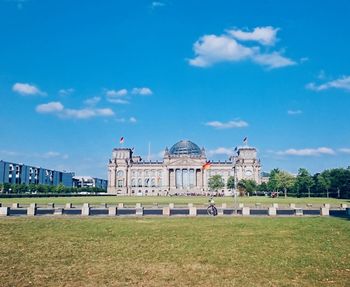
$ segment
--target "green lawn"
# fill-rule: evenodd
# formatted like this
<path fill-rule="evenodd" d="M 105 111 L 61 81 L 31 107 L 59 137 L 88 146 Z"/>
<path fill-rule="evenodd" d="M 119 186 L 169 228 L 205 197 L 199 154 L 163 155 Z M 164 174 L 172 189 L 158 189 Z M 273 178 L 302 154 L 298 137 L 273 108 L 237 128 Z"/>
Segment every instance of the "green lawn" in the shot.
<path fill-rule="evenodd" d="M 169 203 L 182 204 L 193 203 L 199 205 L 208 204 L 208 197 L 201 197 L 197 196 L 193 197 L 168 197 L 144 197 L 133 196 L 135 197 L 127 196 L 87 196 L 85 197 L 62 197 L 40 198 L 1 198 L 0 202 L 4 204 L 9 204 L 16 202 L 23 204 L 35 203 L 42 204 L 52 203 L 61 204 L 70 203 L 78 205 L 85 203 L 98 204 L 102 203 L 115 204 L 122 202 L 129 206 L 139 202 L 148 205 L 156 203 L 165 205 Z M 238 202 L 252 205 L 256 203 L 260 203 L 267 206 L 273 203 L 277 203 L 286 205 L 290 203 L 295 203 L 301 206 L 311 202 L 316 205 L 320 205 L 324 203 L 329 203 L 335 206 L 339 206 L 341 202 L 350 204 L 350 200 L 341 200 L 330 198 L 297 198 L 289 197 L 285 199 L 284 197 L 275 198 L 261 197 L 256 197 L 246 197 L 238 198 Z M 223 197 L 219 198 L 215 198 L 215 202 L 219 204 L 224 202 L 231 206 L 234 201 L 232 197 Z"/>
<path fill-rule="evenodd" d="M 342 219 L 318 217 L 298 218 L 101 218 L 47 218 L 0 218 L 0 286 L 190 286 L 349 286 L 350 278 L 350 222 Z"/>

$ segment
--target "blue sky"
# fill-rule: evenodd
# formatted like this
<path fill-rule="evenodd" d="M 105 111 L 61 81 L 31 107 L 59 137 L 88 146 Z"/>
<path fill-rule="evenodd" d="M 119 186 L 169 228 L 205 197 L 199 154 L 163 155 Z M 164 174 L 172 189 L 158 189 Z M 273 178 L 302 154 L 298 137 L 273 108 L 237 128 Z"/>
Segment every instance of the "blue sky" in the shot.
<path fill-rule="evenodd" d="M 0 74 L 1 124 L 0 159 L 72 171 L 80 175 L 90 175 L 106 178 L 106 166 L 113 147 L 119 146 L 119 137 L 125 136 L 124 146 L 134 147 L 137 154 L 147 158 L 149 141 L 153 160 L 160 157 L 161 150 L 182 139 L 189 139 L 205 148 L 209 159 L 226 159 L 236 145 L 242 145 L 242 139 L 247 135 L 250 145 L 257 147 L 264 171 L 277 167 L 295 173 L 299 167 L 305 167 L 314 172 L 333 167 L 345 167 L 350 165 L 350 56 L 350 1 L 241 1 L 78 1 L 0 0 Z"/>

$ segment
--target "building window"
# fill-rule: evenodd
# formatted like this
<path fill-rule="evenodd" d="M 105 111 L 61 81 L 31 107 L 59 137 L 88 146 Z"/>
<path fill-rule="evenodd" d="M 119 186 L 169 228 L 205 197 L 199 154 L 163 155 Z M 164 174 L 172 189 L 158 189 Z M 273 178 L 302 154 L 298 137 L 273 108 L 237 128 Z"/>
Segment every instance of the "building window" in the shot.
<path fill-rule="evenodd" d="M 142 187 L 142 179 L 139 178 L 138 181 L 138 187 Z"/>
<path fill-rule="evenodd" d="M 136 179 L 134 178 L 132 178 L 131 182 L 131 186 L 134 187 L 136 187 Z"/>
<path fill-rule="evenodd" d="M 153 187 L 157 186 L 155 184 L 155 179 L 153 177 L 151 181 L 151 186 Z"/>
<path fill-rule="evenodd" d="M 124 174 L 124 172 L 122 171 L 118 171 L 117 173 L 117 177 L 122 177 Z"/>
<path fill-rule="evenodd" d="M 148 177 L 149 175 L 149 171 L 146 170 L 145 173 L 145 177 Z"/>
<path fill-rule="evenodd" d="M 118 180 L 117 185 L 118 183 L 118 187 L 123 187 L 123 180 Z"/>

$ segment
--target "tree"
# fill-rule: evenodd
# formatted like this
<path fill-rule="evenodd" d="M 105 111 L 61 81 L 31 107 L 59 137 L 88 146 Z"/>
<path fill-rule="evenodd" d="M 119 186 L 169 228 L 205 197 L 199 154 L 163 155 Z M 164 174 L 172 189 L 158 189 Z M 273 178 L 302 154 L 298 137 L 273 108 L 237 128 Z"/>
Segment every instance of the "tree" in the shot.
<path fill-rule="evenodd" d="M 295 183 L 295 177 L 294 177 L 290 174 L 289 173 L 284 171 L 281 171 L 276 174 L 277 189 L 282 189 L 284 192 L 284 196 L 287 197 L 287 190 L 293 187 Z"/>
<path fill-rule="evenodd" d="M 262 192 L 266 192 L 268 189 L 268 185 L 264 182 L 261 183 L 261 184 L 257 186 L 257 190 Z"/>
<path fill-rule="evenodd" d="M 311 187 L 315 184 L 313 179 L 308 170 L 304 168 L 300 168 L 298 172 L 298 174 L 296 178 L 296 185 L 299 192 L 307 191 L 308 193 L 308 197 L 310 197 L 311 196 L 310 191 L 311 191 Z"/>
<path fill-rule="evenodd" d="M 267 186 L 269 191 L 277 191 L 278 189 L 278 180 L 277 176 L 279 172 L 280 174 L 280 170 L 277 168 L 278 169 L 273 169 L 270 173 L 269 180 Z"/>
<path fill-rule="evenodd" d="M 220 189 L 224 188 L 225 185 L 223 179 L 221 175 L 215 175 L 211 177 L 210 177 L 208 181 L 208 186 L 210 189 L 211 190 L 218 191 Z"/>
<path fill-rule="evenodd" d="M 227 189 L 230 189 L 231 190 L 235 188 L 235 180 L 233 176 L 229 176 L 227 182 Z"/>
<path fill-rule="evenodd" d="M 253 180 L 251 180 L 243 179 L 239 181 L 237 186 L 238 186 L 239 191 L 241 195 L 250 194 L 257 190 L 257 183 Z"/>
<path fill-rule="evenodd" d="M 55 191 L 58 193 L 64 193 L 65 191 L 65 186 L 61 183 L 55 187 Z"/>
<path fill-rule="evenodd" d="M 320 174 L 317 175 L 317 188 L 322 190 L 326 190 L 327 198 L 329 198 L 329 190 L 331 187 L 331 176 L 329 170 L 325 170 Z"/>

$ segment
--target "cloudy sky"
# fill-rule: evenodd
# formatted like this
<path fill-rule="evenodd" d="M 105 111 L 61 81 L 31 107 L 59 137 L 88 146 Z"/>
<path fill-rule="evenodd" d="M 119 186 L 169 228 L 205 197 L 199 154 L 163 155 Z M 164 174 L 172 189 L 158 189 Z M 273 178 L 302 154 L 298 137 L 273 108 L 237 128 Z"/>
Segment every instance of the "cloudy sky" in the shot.
<path fill-rule="evenodd" d="M 189 139 L 206 149 L 209 159 L 226 159 L 247 135 L 250 146 L 257 147 L 265 172 L 276 167 L 295 173 L 299 167 L 305 167 L 314 172 L 333 167 L 345 167 L 350 165 L 350 1 L 222 1 L 141 1 L 88 1 L 0 0 L 0 116 L 1 126 L 0 159 L 72 171 L 80 175 L 90 175 L 106 178 L 106 166 L 113 147 L 118 147 L 121 135 L 125 138 L 124 146 L 135 147 L 135 152 L 147 158 L 149 141 L 153 160 L 159 158 L 163 149 L 182 139 Z"/>

